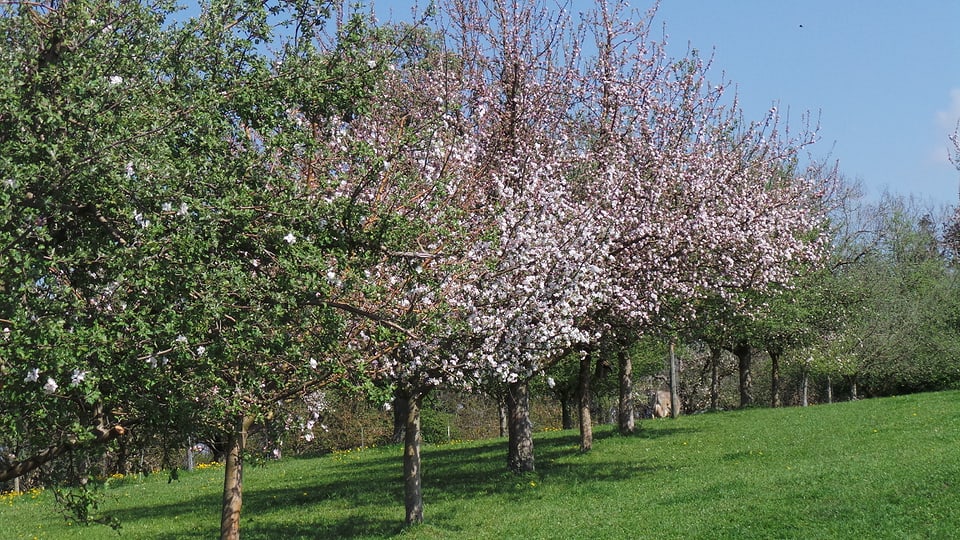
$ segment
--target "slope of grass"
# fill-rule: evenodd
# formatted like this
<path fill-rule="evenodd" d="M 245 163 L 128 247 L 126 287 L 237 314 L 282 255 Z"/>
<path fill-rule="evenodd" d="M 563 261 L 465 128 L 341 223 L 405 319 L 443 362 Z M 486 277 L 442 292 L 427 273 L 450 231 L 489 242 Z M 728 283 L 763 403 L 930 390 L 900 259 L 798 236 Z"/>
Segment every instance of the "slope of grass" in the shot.
<path fill-rule="evenodd" d="M 403 516 L 400 451 L 399 446 L 340 453 L 313 459 L 289 459 L 246 471 L 242 534 L 244 539 L 347 538 L 405 537 L 414 539 L 477 538 L 856 538 L 955 538 L 960 527 L 960 392 L 945 392 L 796 409 L 757 409 L 643 422 L 637 436 L 621 437 L 607 427 L 598 428 L 594 451 L 580 455 L 575 431 L 541 433 L 536 436 L 537 473 L 519 476 L 505 472 L 505 441 L 499 440 L 468 442 L 426 447 L 424 454 L 426 524 L 406 530 L 400 526 Z M 49 493 L 0 498 L 0 538 L 214 538 L 218 534 L 220 469 L 180 474 L 180 481 L 168 484 L 165 475 L 121 482 L 108 488 L 104 509 L 124 522 L 120 536 L 106 527 L 71 525 L 53 511 Z"/>

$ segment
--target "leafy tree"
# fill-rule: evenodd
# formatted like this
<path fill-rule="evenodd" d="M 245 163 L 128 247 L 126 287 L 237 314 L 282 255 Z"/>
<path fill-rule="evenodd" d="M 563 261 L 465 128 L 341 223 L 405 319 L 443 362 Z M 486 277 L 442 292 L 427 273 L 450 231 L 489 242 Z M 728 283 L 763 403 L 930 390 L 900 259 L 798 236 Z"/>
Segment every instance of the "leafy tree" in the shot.
<path fill-rule="evenodd" d="M 874 220 L 856 263 L 845 266 L 841 275 L 844 285 L 855 299 L 841 334 L 831 344 L 829 350 L 843 361 L 833 366 L 833 372 L 848 377 L 855 393 L 862 382 L 871 394 L 885 394 L 944 388 L 956 383 L 958 375 L 957 278 L 943 250 L 939 231 L 934 226 L 935 221 L 909 200 L 888 195 L 871 209 Z"/>
<path fill-rule="evenodd" d="M 404 330 L 385 312 L 369 309 L 391 295 L 387 282 L 371 278 L 371 272 L 410 251 L 411 231 L 428 225 L 396 201 L 379 197 L 403 179 L 385 174 L 385 162 L 362 137 L 352 138 L 354 122 L 368 114 L 388 66 L 380 57 L 395 46 L 357 15 L 328 30 L 317 14 L 330 11 L 328 3 L 215 2 L 201 6 L 200 16 L 176 23 L 172 3 L 6 2 L 0 22 L 4 66 L 0 88 L 7 107 L 0 115 L 0 284 L 2 288 L 0 357 L 3 445 L 18 449 L 18 458 L 0 470 L 0 480 L 18 476 L 78 447 L 105 443 L 133 429 L 181 444 L 191 432 L 219 431 L 227 449 L 221 536 L 238 537 L 244 443 L 252 424 L 276 414 L 278 404 L 340 380 L 366 388 L 365 376 L 378 370 L 374 350 L 388 350 Z M 282 42 L 273 41 L 272 24 L 290 24 Z M 274 58 L 264 52 L 267 44 L 281 51 Z"/>

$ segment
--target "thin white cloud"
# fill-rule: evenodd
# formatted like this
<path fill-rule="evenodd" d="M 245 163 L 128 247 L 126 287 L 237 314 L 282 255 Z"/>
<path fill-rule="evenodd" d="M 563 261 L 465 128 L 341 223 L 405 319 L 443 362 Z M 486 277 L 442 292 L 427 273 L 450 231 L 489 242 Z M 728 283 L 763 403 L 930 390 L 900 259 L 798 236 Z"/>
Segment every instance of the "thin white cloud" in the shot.
<path fill-rule="evenodd" d="M 936 112 L 936 118 L 938 126 L 952 130 L 957 129 L 957 123 L 960 122 L 960 88 L 955 88 L 950 91 L 950 102 L 946 109 L 941 110 Z"/>
<path fill-rule="evenodd" d="M 931 150 L 932 157 L 934 162 L 938 164 L 951 164 L 950 160 L 952 148 L 952 143 L 949 139 L 950 136 L 956 133 L 960 124 L 960 88 L 954 88 L 949 93 L 949 102 L 946 108 L 939 110 L 935 113 L 935 119 L 937 127 L 937 132 L 940 139 L 936 147 Z"/>

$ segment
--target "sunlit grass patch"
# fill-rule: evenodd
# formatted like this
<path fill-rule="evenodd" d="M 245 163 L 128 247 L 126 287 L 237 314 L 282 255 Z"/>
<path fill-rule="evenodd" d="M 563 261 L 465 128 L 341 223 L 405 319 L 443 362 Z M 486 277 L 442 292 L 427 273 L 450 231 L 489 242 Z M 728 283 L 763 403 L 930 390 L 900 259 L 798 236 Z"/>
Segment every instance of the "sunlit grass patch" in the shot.
<path fill-rule="evenodd" d="M 642 422 L 636 435 L 621 436 L 610 426 L 596 427 L 594 451 L 580 453 L 576 431 L 548 431 L 536 433 L 537 471 L 520 476 L 506 471 L 506 440 L 458 441 L 422 446 L 426 525 L 404 529 L 401 445 L 354 449 L 316 458 L 282 460 L 246 470 L 242 534 L 244 539 L 307 538 L 637 538 L 660 537 L 683 538 L 952 538 L 960 527 L 960 392 L 948 392 L 793 409 L 758 409 Z M 107 482 L 104 509 L 123 521 L 122 538 L 216 538 L 223 468 L 213 465 L 182 473 L 170 484 L 167 475 L 158 474 L 134 481 Z M 0 495 L 1 538 L 118 539 L 109 528 L 72 525 L 55 513 L 49 493 L 37 492 L 28 497 Z"/>

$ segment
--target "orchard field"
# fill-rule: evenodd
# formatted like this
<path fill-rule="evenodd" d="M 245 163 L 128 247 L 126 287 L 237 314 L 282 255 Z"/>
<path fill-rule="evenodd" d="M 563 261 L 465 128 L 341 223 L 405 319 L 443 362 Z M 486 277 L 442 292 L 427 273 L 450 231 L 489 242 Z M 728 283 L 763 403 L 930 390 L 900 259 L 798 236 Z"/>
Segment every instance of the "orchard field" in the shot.
<path fill-rule="evenodd" d="M 695 48 L 674 57 L 654 15 L 622 0 L 601 1 L 576 14 L 549 1 L 438 1 L 402 20 L 380 21 L 361 3 L 332 0 L 209 0 L 179 6 L 169 0 L 0 0 L 0 488 L 28 492 L 4 496 L 3 531 L 29 536 L 102 534 L 54 519 L 60 509 L 80 522 L 122 523 L 132 537 L 213 537 L 217 515 L 221 540 L 249 537 L 390 536 L 402 530 L 412 536 L 619 536 L 801 533 L 865 535 L 942 534 L 954 520 L 955 393 L 856 402 L 858 398 L 960 389 L 960 208 L 926 206 L 903 196 L 866 200 L 818 143 L 815 118 L 768 108 L 757 118 L 745 118 L 730 82 Z M 426 446 L 456 410 L 436 410 L 438 401 L 452 395 L 486 402 L 504 440 Z M 190 447 L 210 451 L 223 467 L 181 473 L 180 455 Z M 562 432 L 536 432 L 534 404 L 560 407 Z M 363 445 L 392 440 L 395 446 L 345 453 L 342 442 L 359 437 Z M 847 400 L 855 403 L 781 411 L 782 406 Z M 651 413 L 682 418 L 636 424 Z M 388 417 L 379 428 L 371 432 L 365 418 Z M 949 153 L 958 163 L 960 140 L 954 135 Z"/>
<path fill-rule="evenodd" d="M 644 421 L 636 435 L 620 436 L 609 426 L 598 428 L 596 447 L 588 454 L 580 453 L 575 431 L 537 432 L 538 469 L 520 476 L 503 470 L 504 439 L 453 442 L 424 447 L 427 508 L 423 526 L 400 527 L 403 509 L 398 446 L 356 449 L 313 458 L 285 459 L 247 470 L 243 536 L 256 539 L 372 538 L 667 538 L 952 538 L 960 524 L 960 392 L 942 392 L 788 409 L 755 409 Z M 122 520 L 121 535 L 102 525 L 78 526 L 58 515 L 48 492 L 0 498 L 0 518 L 5 539 L 209 538 L 215 534 L 223 472 L 215 467 L 185 473 L 169 484 L 167 474 L 109 480 L 102 510 Z"/>

